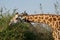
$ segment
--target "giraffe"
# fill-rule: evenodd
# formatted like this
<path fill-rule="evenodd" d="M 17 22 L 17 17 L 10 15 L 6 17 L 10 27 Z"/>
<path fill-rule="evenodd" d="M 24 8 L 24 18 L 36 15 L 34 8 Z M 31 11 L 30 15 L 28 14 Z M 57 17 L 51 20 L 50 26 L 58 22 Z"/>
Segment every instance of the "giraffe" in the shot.
<path fill-rule="evenodd" d="M 32 22 L 44 23 L 49 25 L 53 30 L 52 34 L 54 39 L 55 40 L 60 40 L 60 15 L 47 14 L 41 14 L 31 15 L 27 15 L 23 14 L 18 16 L 22 17 L 20 19 L 24 20 L 25 18 L 25 21 Z"/>

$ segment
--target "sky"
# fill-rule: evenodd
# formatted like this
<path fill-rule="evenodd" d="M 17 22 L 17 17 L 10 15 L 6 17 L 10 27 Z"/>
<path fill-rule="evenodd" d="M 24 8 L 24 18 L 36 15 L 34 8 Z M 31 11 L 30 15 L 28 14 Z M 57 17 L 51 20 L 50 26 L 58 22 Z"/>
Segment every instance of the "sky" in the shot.
<path fill-rule="evenodd" d="M 4 0 L 0 0 L 0 7 L 7 8 L 8 10 L 11 9 L 9 10 L 18 9 L 17 11 L 21 13 L 21 12 L 26 11 L 26 12 L 31 14 L 32 13 L 41 13 L 40 6 L 40 2 L 42 5 L 42 9 L 44 13 L 49 13 L 47 12 L 54 13 L 55 9 L 54 8 L 54 3 L 56 3 L 56 1 L 58 1 L 60 5 L 60 0 Z"/>

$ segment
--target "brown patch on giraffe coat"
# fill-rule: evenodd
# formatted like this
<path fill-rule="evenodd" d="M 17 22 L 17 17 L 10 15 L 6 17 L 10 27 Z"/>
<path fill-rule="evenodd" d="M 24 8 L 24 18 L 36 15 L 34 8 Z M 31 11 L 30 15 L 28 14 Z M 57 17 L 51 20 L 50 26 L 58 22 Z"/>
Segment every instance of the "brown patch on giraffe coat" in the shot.
<path fill-rule="evenodd" d="M 47 24 L 50 24 L 49 20 L 48 22 L 47 20 Z"/>
<path fill-rule="evenodd" d="M 39 19 L 43 19 L 43 16 L 40 16 Z"/>
<path fill-rule="evenodd" d="M 30 16 L 30 19 L 33 19 L 33 16 Z"/>
<path fill-rule="evenodd" d="M 48 19 L 48 17 L 45 17 L 45 19 Z"/>
<path fill-rule="evenodd" d="M 33 16 L 33 19 L 37 19 L 37 16 Z"/>
<path fill-rule="evenodd" d="M 49 18 L 48 21 L 52 22 L 52 18 Z"/>
<path fill-rule="evenodd" d="M 34 18 L 37 19 L 37 17 Z"/>
<path fill-rule="evenodd" d="M 53 18 L 53 21 L 56 21 L 56 18 Z"/>
<path fill-rule="evenodd" d="M 48 16 L 51 17 L 51 15 Z"/>
<path fill-rule="evenodd" d="M 38 19 L 37 21 L 39 24 L 41 20 Z"/>
<path fill-rule="evenodd" d="M 59 24 L 60 26 L 60 21 Z"/>
<path fill-rule="evenodd" d="M 58 18 L 58 22 L 60 19 L 60 18 Z"/>
<path fill-rule="evenodd" d="M 47 24 L 45 19 L 44 21 L 43 19 L 43 23 Z"/>

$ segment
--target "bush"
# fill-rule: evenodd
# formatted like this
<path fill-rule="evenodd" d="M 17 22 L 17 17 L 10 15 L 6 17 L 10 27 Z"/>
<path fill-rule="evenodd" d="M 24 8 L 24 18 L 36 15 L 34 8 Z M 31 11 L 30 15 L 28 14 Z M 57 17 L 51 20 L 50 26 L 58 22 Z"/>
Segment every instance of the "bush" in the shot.
<path fill-rule="evenodd" d="M 27 32 L 27 30 L 29 30 L 29 26 L 25 23 L 19 23 L 17 24 L 19 25 L 15 24 L 11 26 L 8 26 L 5 31 L 4 29 L 1 33 L 0 31 L 0 40 L 28 40 L 29 37 L 29 40 L 32 39 L 30 40 L 34 40 L 35 35 L 34 34 L 34 33 L 30 31 Z M 24 37 L 25 37 L 25 38 L 24 39 Z"/>
<path fill-rule="evenodd" d="M 31 25 L 32 24 L 26 23 L 22 23 L 24 22 L 19 23 L 9 26 L 8 24 L 10 20 L 13 16 L 14 15 L 11 15 L 7 16 L 9 15 L 5 16 L 1 15 L 0 22 L 0 40 L 53 40 L 53 38 L 51 34 L 49 33 L 38 33 L 36 32 L 41 30 L 35 30 L 38 29 L 36 25 L 36 28 Z M 42 30 L 42 32 L 43 32 L 43 31 Z"/>

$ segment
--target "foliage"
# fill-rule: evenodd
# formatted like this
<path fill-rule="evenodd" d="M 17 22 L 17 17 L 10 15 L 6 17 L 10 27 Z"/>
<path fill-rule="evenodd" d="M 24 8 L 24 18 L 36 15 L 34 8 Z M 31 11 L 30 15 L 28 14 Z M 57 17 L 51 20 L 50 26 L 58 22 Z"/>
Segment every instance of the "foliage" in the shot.
<path fill-rule="evenodd" d="M 6 28 L 7 29 L 1 32 L 0 33 L 0 40 L 28 40 L 28 37 L 31 38 L 29 40 L 31 39 L 34 40 L 36 38 L 32 39 L 33 37 L 35 37 L 34 33 L 32 31 L 28 31 L 27 33 L 28 28 L 29 29 L 28 25 L 20 23 L 17 24 L 19 25 L 15 24 L 11 26 L 9 26 Z M 30 37 L 30 35 L 31 35 L 31 36 Z"/>
<path fill-rule="evenodd" d="M 27 37 L 29 37 L 28 35 L 32 35 L 29 40 L 32 39 L 32 37 L 34 37 L 35 36 L 34 33 L 32 31 L 29 31 L 29 24 L 28 23 L 18 23 L 10 26 L 8 24 L 10 20 L 13 17 L 13 15 L 10 15 L 7 12 L 6 15 L 2 15 L 0 16 L 1 18 L 0 18 L 0 40 L 26 40 Z M 27 34 L 29 34 L 27 35 Z M 8 14 L 8 15 L 7 14 Z M 28 32 L 27 32 L 28 31 Z M 27 33 L 26 33 L 27 32 Z"/>

